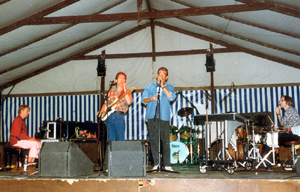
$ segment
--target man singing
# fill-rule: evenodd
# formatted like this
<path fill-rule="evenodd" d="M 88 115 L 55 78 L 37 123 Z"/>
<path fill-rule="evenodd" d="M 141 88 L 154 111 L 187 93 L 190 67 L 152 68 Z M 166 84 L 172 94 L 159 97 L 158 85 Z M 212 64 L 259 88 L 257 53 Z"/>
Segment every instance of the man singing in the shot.
<path fill-rule="evenodd" d="M 125 121 L 124 116 L 128 110 L 128 107 L 131 105 L 132 101 L 132 97 L 131 92 L 129 92 L 118 102 L 116 103 L 115 108 L 115 112 L 109 115 L 108 118 L 108 124 L 107 122 L 108 130 L 108 141 L 125 141 Z M 127 88 L 126 79 L 127 77 L 125 73 L 121 72 L 120 72 L 116 75 L 114 83 L 115 82 L 117 84 L 116 89 L 108 91 L 108 106 L 121 97 L 127 92 Z M 107 104 L 105 100 L 105 103 L 98 114 L 100 118 L 102 114 L 107 112 Z"/>
<path fill-rule="evenodd" d="M 19 115 L 13 120 L 10 135 L 10 145 L 13 146 L 20 147 L 25 149 L 29 149 L 28 162 L 29 163 L 34 163 L 34 162 L 38 155 L 39 150 L 41 146 L 41 145 L 40 141 L 28 136 L 27 133 L 27 127 L 24 121 L 28 117 L 30 109 L 29 106 L 25 105 L 21 105 L 18 111 Z"/>
<path fill-rule="evenodd" d="M 143 103 L 147 105 L 146 110 L 146 120 L 148 123 L 149 139 L 151 147 L 152 154 L 154 161 L 154 166 L 151 171 L 157 170 L 160 166 L 159 161 L 159 140 L 160 138 L 163 149 L 163 158 L 165 170 L 170 171 L 174 171 L 170 165 L 170 140 L 169 136 L 170 120 L 170 104 L 176 97 L 173 86 L 166 83 L 168 76 L 168 72 L 167 68 L 162 67 L 158 69 L 157 76 L 157 82 L 155 83 L 148 84 L 142 94 Z M 160 93 L 160 104 L 158 107 L 158 93 Z M 160 127 L 160 132 L 158 131 Z"/>

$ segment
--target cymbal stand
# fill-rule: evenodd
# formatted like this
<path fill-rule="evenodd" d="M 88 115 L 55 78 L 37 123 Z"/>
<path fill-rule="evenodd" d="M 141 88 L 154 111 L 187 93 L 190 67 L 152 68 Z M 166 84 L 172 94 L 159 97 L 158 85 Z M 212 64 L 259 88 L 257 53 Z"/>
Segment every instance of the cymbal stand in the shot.
<path fill-rule="evenodd" d="M 271 134 L 272 148 L 263 158 L 261 161 L 255 168 L 256 170 L 260 165 L 260 164 L 264 163 L 264 161 L 268 162 L 270 165 L 274 166 L 275 164 L 275 156 L 274 141 L 274 136 L 273 125 L 271 128 Z M 267 159 L 272 152 L 273 158 L 273 162 L 271 162 Z"/>
<path fill-rule="evenodd" d="M 199 115 L 200 113 L 197 108 L 187 97 L 182 94 L 182 91 L 178 91 L 178 95 L 179 94 L 193 107 L 191 108 L 194 108 L 197 112 Z M 191 132 L 190 134 L 190 153 L 191 151 L 190 156 L 191 160 L 191 164 L 193 164 L 193 153 L 192 149 L 193 141 L 192 134 Z M 186 118 L 187 117 L 191 125 L 191 127 L 195 126 L 192 122 L 188 116 L 187 114 Z M 197 142 L 196 145 L 197 147 Z M 190 131 L 192 132 L 192 130 Z M 195 130 L 195 127 L 194 128 Z"/>
<path fill-rule="evenodd" d="M 251 142 L 252 147 L 250 151 L 248 153 L 248 158 L 251 159 L 261 161 L 265 167 L 267 167 L 264 161 L 263 160 L 262 162 L 262 158 L 259 152 L 259 148 L 258 150 L 257 146 L 255 142 L 254 133 L 254 126 L 253 124 L 252 131 L 252 144 Z"/>

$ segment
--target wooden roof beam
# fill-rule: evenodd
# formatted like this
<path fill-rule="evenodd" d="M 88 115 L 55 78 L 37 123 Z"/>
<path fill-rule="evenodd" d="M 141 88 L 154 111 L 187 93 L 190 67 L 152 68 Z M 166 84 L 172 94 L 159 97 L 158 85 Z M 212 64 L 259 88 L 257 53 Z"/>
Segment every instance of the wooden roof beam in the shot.
<path fill-rule="evenodd" d="M 219 40 L 213 39 L 213 38 L 202 35 L 192 32 L 170 25 L 160 22 L 156 22 L 156 25 L 171 30 L 187 35 L 200 39 L 227 47 L 235 50 L 240 50 L 238 51 L 243 52 L 259 57 L 276 62 L 292 67 L 299 69 L 300 69 L 300 63 L 297 63 L 290 61 L 277 57 L 269 55 L 256 51 L 255 51 L 242 47 L 232 44 Z"/>
<path fill-rule="evenodd" d="M 90 47 L 85 50 L 74 54 L 68 57 L 48 65 L 42 68 L 25 75 L 9 82 L 5 84 L 0 86 L 0 90 L 2 90 L 9 87 L 14 85 L 20 82 L 30 78 L 37 75 L 54 68 L 63 64 L 70 61 L 73 57 L 77 57 L 95 50 L 100 48 L 109 44 L 125 37 L 143 29 L 150 26 L 149 22 L 138 27 L 136 27 L 124 33 L 107 40 L 96 45 Z"/>
<path fill-rule="evenodd" d="M 223 18 L 229 20 L 240 23 L 254 27 L 262 29 L 269 31 L 270 31 L 281 34 L 300 39 L 300 35 L 288 33 L 282 30 L 282 31 L 260 25 L 248 22 L 238 19 L 231 17 L 229 17 L 223 14 L 213 14 L 215 15 Z M 170 0 L 172 1 L 179 4 L 192 8 L 195 8 L 195 6 L 192 6 L 182 1 L 176 0 Z"/>
<path fill-rule="evenodd" d="M 36 57 L 24 62 L 16 66 L 14 66 L 10 68 L 0 72 L 0 75 L 4 73 L 6 73 L 15 69 L 22 67 L 40 59 L 41 59 L 52 54 L 54 54 L 63 50 L 64 49 L 68 48 L 77 44 L 84 41 L 89 39 L 106 31 L 122 23 L 123 22 L 120 22 L 118 23 L 100 31 L 94 34 L 84 38 L 85 39 L 80 39 L 59 49 L 57 49 L 53 51 L 49 52 L 39 56 L 40 57 Z"/>
<path fill-rule="evenodd" d="M 2 0 L 0 3 L 0 5 L 4 4 L 12 0 Z"/>
<path fill-rule="evenodd" d="M 107 59 L 115 59 L 134 58 L 149 57 L 174 56 L 190 55 L 203 54 L 207 54 L 207 49 L 195 49 L 191 50 L 185 50 L 175 51 L 171 51 L 155 52 L 153 55 L 153 52 L 132 53 L 119 54 L 106 54 L 105 57 Z M 99 55 L 88 55 L 86 56 L 77 57 L 73 57 L 70 59 L 75 60 L 90 60 L 97 59 L 101 56 Z M 237 52 L 240 50 L 236 50 L 229 48 L 216 48 L 215 50 L 214 48 L 214 53 L 224 53 L 233 52 Z"/>
<path fill-rule="evenodd" d="M 137 32 L 150 26 L 150 23 L 148 22 L 144 24 L 131 29 L 131 30 L 125 32 L 119 35 L 113 37 L 100 43 L 90 47 L 91 48 L 86 49 L 75 55 L 72 57 L 79 57 L 84 56 L 84 55 L 100 48 L 107 45 L 117 41 L 121 39 Z"/>
<path fill-rule="evenodd" d="M 138 12 L 130 13 L 107 14 L 93 15 L 69 16 L 55 17 L 33 18 L 26 23 L 28 25 L 34 25 L 55 24 L 78 23 L 104 22 L 119 21 L 123 21 L 136 20 L 139 18 L 143 20 L 149 19 L 168 18 L 175 17 L 192 16 L 212 14 L 228 13 L 237 12 L 253 11 L 262 10 L 266 8 L 261 5 L 252 5 L 244 4 L 242 5 L 215 6 L 211 7 L 191 8 L 171 10 L 162 10 L 164 11 L 159 10 L 137 13 Z"/>
<path fill-rule="evenodd" d="M 292 54 L 300 56 L 300 52 L 286 49 L 273 45 L 265 43 L 266 42 L 261 42 L 256 40 L 243 37 L 236 34 L 231 33 L 221 30 L 216 29 L 205 25 L 203 24 L 198 23 L 185 18 L 177 18 L 179 19 L 195 25 L 211 30 L 216 32 L 230 36 L 241 40 L 253 43 L 262 46 L 276 50 Z"/>
<path fill-rule="evenodd" d="M 51 36 L 56 34 L 67 29 L 76 25 L 78 24 L 71 24 L 61 29 L 59 29 L 51 33 L 52 34 L 45 35 L 39 38 L 24 44 L 23 44 L 20 46 L 10 50 L 8 50 L 0 54 L 0 58 L 2 56 L 18 50 L 23 48 L 31 44 L 35 43 L 44 39 Z M 98 12 L 94 14 L 98 14 L 106 11 L 126 1 L 127 0 L 122 0 L 124 1 L 118 2 L 117 3 L 112 5 L 112 6 L 105 8 L 107 9 L 102 10 L 99 12 Z"/>
<path fill-rule="evenodd" d="M 236 0 L 236 1 L 250 5 L 260 5 L 265 7 L 269 10 L 277 12 L 283 14 L 289 15 L 295 17 L 300 18 L 300 10 L 285 6 L 277 3 L 267 2 L 261 2 L 250 0 Z"/>
<path fill-rule="evenodd" d="M 4 34 L 20 27 L 27 24 L 29 22 L 33 20 L 37 20 L 37 19 L 47 15 L 58 10 L 62 8 L 70 5 L 79 1 L 81 0 L 65 0 L 61 2 L 54 5 L 39 12 L 21 20 L 13 23 L 5 27 L 1 28 L 0 32 L 0 36 Z"/>

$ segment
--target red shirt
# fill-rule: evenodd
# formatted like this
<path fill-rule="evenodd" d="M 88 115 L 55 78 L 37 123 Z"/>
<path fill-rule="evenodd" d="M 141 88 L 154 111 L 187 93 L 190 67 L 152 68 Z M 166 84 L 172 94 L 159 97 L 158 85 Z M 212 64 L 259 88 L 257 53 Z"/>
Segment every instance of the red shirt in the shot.
<path fill-rule="evenodd" d="M 10 145 L 14 145 L 15 144 L 20 140 L 29 140 L 30 138 L 27 134 L 27 127 L 24 121 L 20 115 L 13 120 L 10 135 Z"/>

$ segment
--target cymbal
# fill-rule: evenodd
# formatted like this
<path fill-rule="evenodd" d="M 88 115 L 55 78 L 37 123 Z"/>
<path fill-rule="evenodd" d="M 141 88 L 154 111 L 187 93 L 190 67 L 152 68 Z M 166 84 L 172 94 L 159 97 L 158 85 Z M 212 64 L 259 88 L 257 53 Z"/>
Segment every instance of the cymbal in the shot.
<path fill-rule="evenodd" d="M 178 111 L 178 115 L 182 117 L 188 116 L 188 115 L 192 114 L 193 110 L 191 107 L 187 107 L 183 108 Z"/>

